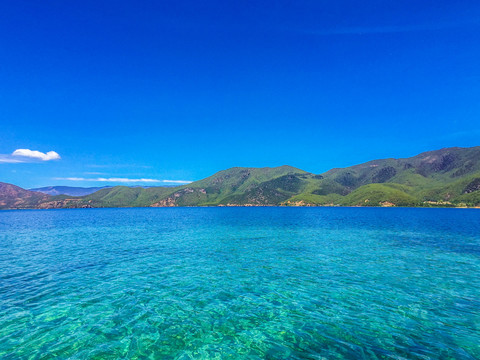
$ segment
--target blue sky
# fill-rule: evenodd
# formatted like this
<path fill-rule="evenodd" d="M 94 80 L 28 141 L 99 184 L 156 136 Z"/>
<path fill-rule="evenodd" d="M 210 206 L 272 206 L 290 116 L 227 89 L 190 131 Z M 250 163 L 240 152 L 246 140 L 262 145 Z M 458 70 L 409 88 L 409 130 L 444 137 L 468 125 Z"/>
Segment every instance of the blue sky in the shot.
<path fill-rule="evenodd" d="M 423 151 L 452 146 L 480 146 L 480 2 L 476 1 L 228 1 L 37 1 L 3 0 L 0 7 L 0 180 L 26 187 L 53 185 L 89 186 L 123 184 L 163 185 L 163 180 L 197 180 L 232 166 L 275 166 L 287 164 L 317 173 L 378 158 L 411 156 Z M 18 149 L 56 153 L 58 157 L 23 152 L 23 156 L 11 154 Z M 134 179 L 150 179 L 158 181 L 150 183 Z"/>

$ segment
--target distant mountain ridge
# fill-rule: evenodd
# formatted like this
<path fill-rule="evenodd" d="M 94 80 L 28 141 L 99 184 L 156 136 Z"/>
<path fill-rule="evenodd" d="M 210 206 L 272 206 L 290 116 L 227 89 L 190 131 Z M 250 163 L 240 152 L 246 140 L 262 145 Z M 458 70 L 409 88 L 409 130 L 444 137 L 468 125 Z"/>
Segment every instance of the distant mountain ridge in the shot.
<path fill-rule="evenodd" d="M 25 202 L 5 200 L 7 196 L 0 191 L 0 208 L 58 208 L 81 207 L 133 207 L 210 206 L 431 206 L 480 207 L 480 147 L 464 148 L 455 147 L 426 152 L 410 158 L 400 159 L 385 159 L 375 160 L 345 168 L 336 168 L 321 174 L 313 174 L 287 165 L 273 168 L 233 168 L 221 171 L 207 178 L 183 186 L 173 187 L 134 188 L 123 186 L 104 188 L 90 194 L 78 197 L 59 196 L 35 197 L 26 193 L 17 194 L 25 197 Z"/>
<path fill-rule="evenodd" d="M 110 188 L 113 186 L 95 187 L 82 187 L 60 186 L 47 186 L 49 187 L 44 187 L 28 189 L 31 191 L 39 192 L 50 195 L 61 195 L 78 196 L 82 196 L 91 194 L 101 189 L 106 188 Z"/>
<path fill-rule="evenodd" d="M 54 196 L 57 195 L 79 196 L 83 196 L 91 194 L 102 189 L 111 188 L 115 186 L 91 187 L 82 187 L 60 186 L 47 186 L 49 187 L 44 187 L 28 189 L 31 191 L 40 192 L 45 194 Z M 138 185 L 134 186 L 128 186 L 134 188 L 148 188 L 153 186 L 145 186 Z M 176 185 L 163 185 L 160 187 L 172 187 Z"/>

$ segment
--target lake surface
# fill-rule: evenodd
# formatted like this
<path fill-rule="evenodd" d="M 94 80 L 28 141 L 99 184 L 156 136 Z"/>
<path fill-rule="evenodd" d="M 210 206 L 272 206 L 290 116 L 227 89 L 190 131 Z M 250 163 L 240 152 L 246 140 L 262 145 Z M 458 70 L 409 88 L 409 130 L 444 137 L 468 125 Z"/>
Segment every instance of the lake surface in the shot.
<path fill-rule="evenodd" d="M 480 359 L 480 210 L 453 209 L 349 208 L 136 208 L 130 209 L 92 209 L 0 212 L 0 359 L 391 359 Z"/>

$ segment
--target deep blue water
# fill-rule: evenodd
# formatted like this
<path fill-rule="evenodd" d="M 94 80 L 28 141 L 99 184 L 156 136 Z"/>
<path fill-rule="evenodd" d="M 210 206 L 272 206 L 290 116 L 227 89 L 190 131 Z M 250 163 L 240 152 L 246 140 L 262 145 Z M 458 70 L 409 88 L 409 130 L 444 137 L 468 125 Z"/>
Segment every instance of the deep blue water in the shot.
<path fill-rule="evenodd" d="M 135 209 L 92 209 L 0 212 L 0 359 L 307 359 L 480 359 L 480 210 L 452 209 L 353 208 L 141 208 Z"/>

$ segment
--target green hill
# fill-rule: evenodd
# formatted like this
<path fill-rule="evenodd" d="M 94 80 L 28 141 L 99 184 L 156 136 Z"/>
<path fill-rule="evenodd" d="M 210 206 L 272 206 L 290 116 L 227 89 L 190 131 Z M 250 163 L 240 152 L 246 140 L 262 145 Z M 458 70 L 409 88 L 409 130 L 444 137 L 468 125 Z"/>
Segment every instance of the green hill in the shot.
<path fill-rule="evenodd" d="M 216 206 L 303 205 L 379 206 L 478 206 L 480 202 L 480 147 L 472 148 L 451 148 L 423 153 L 411 158 L 374 160 L 347 168 L 333 169 L 323 174 L 315 175 L 293 167 L 287 166 L 272 168 L 233 168 L 219 172 L 207 178 L 181 187 L 171 188 L 132 189 L 127 187 L 117 187 L 110 189 L 105 189 L 84 198 L 94 202 L 95 206 Z"/>
<path fill-rule="evenodd" d="M 462 148 L 456 147 L 426 152 L 411 158 L 374 160 L 366 163 L 342 169 L 333 169 L 322 175 L 326 178 L 342 186 L 341 191 L 349 194 L 339 203 L 351 205 L 359 205 L 358 201 L 363 198 L 373 205 L 377 205 L 381 202 L 391 202 L 397 205 L 402 205 L 407 198 L 414 198 L 418 205 L 428 206 L 441 205 L 459 205 L 478 206 L 475 183 L 480 177 L 480 147 Z M 394 194 L 385 188 L 366 186 L 370 184 L 403 185 L 394 189 L 403 193 L 402 200 L 398 199 L 399 193 Z M 379 191 L 383 194 L 378 202 L 376 201 Z M 370 200 L 369 196 L 376 199 Z M 410 207 L 414 204 L 410 202 Z"/>
<path fill-rule="evenodd" d="M 296 192 L 292 191 L 285 194 L 283 189 L 277 190 L 276 186 L 269 183 L 274 180 L 280 181 L 282 177 L 295 174 L 299 175 L 306 174 L 305 171 L 288 166 L 282 166 L 274 168 L 242 168 L 238 167 L 221 171 L 207 178 L 184 186 L 168 188 L 151 188 L 145 189 L 124 187 L 120 186 L 109 189 L 103 189 L 82 199 L 91 202 L 96 206 L 210 206 L 224 204 L 231 204 L 242 205 L 250 203 L 257 205 L 269 205 L 279 203 L 274 199 L 286 199 Z M 281 187 L 291 187 L 289 180 L 285 180 Z"/>
<path fill-rule="evenodd" d="M 316 175 L 290 166 L 283 166 L 271 168 L 245 168 L 237 167 L 221 171 L 207 178 L 180 187 L 159 187 L 147 188 L 119 186 L 102 189 L 92 194 L 80 197 L 53 196 L 35 197 L 22 203 L 17 201 L 22 207 L 51 208 L 78 207 L 127 207 L 208 206 L 266 206 L 270 205 L 303 206 L 327 205 L 334 206 L 463 206 L 480 207 L 480 147 L 464 148 L 457 147 L 426 152 L 410 158 L 373 160 L 365 163 L 345 168 L 333 169 L 325 173 Z M 8 201 L 9 207 L 15 207 L 14 202 Z M 26 198 L 33 196 L 27 191 Z"/>

